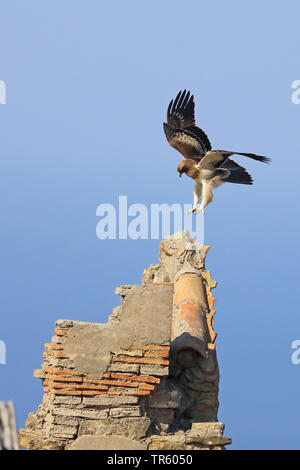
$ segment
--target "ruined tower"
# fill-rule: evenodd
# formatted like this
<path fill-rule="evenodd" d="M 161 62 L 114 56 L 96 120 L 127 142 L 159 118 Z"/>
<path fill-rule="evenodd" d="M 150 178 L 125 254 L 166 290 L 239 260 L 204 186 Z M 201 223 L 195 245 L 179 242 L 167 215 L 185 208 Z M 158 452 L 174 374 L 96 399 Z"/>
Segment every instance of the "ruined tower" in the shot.
<path fill-rule="evenodd" d="M 213 325 L 215 312 L 212 290 L 216 285 L 204 264 L 209 247 L 199 244 L 184 231 L 166 238 L 161 242 L 159 254 L 160 264 L 153 264 L 144 270 L 140 285 L 123 285 L 116 289 L 116 293 L 121 296 L 121 305 L 115 308 L 107 324 L 81 322 L 70 320 L 57 320 L 53 338 L 45 346 L 42 368 L 34 370 L 34 376 L 41 379 L 44 391 L 43 402 L 35 412 L 30 413 L 26 422 L 26 428 L 19 431 L 20 446 L 30 449 L 106 449 L 115 450 L 128 449 L 171 450 L 224 449 L 232 440 L 223 436 L 224 424 L 217 421 L 219 373 L 215 344 L 216 336 Z"/>

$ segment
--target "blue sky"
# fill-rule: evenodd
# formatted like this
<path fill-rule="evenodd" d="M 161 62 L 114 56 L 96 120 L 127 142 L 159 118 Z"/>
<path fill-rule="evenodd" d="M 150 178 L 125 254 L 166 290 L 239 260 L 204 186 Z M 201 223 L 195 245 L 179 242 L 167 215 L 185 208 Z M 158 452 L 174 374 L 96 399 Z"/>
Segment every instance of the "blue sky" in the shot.
<path fill-rule="evenodd" d="M 300 337 L 298 300 L 299 224 L 299 153 L 300 106 L 292 103 L 292 81 L 299 79 L 299 2 L 291 0 L 287 3 L 275 0 L 244 2 L 234 0 L 145 2 L 141 1 L 21 1 L 12 0 L 1 3 L 0 56 L 0 80 L 6 81 L 6 105 L 0 105 L 1 151 L 0 191 L 1 228 L 0 307 L 1 316 L 0 337 L 7 347 L 7 364 L 0 364 L 0 400 L 14 400 L 18 427 L 23 427 L 28 413 L 35 410 L 42 399 L 41 381 L 32 378 L 32 369 L 40 367 L 44 342 L 50 341 L 56 318 L 104 322 L 120 300 L 113 292 L 119 284 L 138 284 L 144 268 L 157 261 L 159 240 L 99 240 L 96 236 L 96 207 L 102 203 L 117 204 L 119 195 L 126 195 L 130 203 L 191 203 L 193 182 L 187 178 L 178 178 L 176 170 L 180 157 L 166 142 L 162 128 L 168 102 L 184 87 L 195 94 L 197 124 L 207 132 L 214 148 L 260 153 L 273 159 L 271 166 L 239 159 L 249 170 L 256 183 L 251 187 L 227 184 L 218 189 L 205 217 L 206 243 L 212 246 L 206 264 L 218 282 L 215 323 L 218 357 L 221 374 L 219 419 L 226 423 L 226 434 L 233 439 L 232 449 L 299 449 L 299 409 L 300 367 L 291 363 L 291 343 Z"/>

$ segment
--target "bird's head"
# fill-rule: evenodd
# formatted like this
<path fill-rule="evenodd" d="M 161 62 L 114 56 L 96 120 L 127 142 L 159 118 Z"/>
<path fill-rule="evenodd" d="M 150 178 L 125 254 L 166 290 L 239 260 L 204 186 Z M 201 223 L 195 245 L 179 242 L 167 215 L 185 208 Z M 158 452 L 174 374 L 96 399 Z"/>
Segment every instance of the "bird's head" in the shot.
<path fill-rule="evenodd" d="M 185 174 L 185 169 L 184 160 L 180 162 L 177 167 L 177 172 L 179 177 L 181 177 L 184 172 Z"/>
<path fill-rule="evenodd" d="M 183 173 L 188 173 L 195 164 L 195 163 L 193 160 L 185 159 L 178 164 L 177 168 L 177 172 L 180 177 L 181 177 Z"/>

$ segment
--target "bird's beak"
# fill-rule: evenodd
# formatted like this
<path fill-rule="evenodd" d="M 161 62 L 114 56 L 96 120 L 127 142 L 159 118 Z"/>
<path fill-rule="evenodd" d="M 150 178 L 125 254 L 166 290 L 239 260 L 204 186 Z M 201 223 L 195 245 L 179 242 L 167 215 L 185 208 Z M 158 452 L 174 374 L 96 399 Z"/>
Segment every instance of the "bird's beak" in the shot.
<path fill-rule="evenodd" d="M 179 171 L 177 172 L 179 177 L 183 176 L 182 175 Z"/>

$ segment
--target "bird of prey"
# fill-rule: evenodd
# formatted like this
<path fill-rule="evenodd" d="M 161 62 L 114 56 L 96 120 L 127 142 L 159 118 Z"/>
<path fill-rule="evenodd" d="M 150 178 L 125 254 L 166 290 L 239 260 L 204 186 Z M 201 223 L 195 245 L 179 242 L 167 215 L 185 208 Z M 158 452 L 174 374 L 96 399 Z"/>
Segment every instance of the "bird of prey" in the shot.
<path fill-rule="evenodd" d="M 188 213 L 199 212 L 204 213 L 204 208 L 212 201 L 213 197 L 212 190 L 226 182 L 251 185 L 253 182 L 252 178 L 245 169 L 229 157 L 235 154 L 244 156 L 262 162 L 268 163 L 270 159 L 264 156 L 248 153 L 219 150 L 212 150 L 211 144 L 206 134 L 203 130 L 196 126 L 194 107 L 195 109 L 194 96 L 188 91 L 184 90 L 179 92 L 174 100 L 171 100 L 167 110 L 167 123 L 163 123 L 164 130 L 168 143 L 182 154 L 184 158 L 179 164 L 177 168 L 178 174 L 181 177 L 184 172 L 195 181 L 193 194 L 194 198 L 193 207 Z M 202 193 L 201 207 L 197 208 Z"/>

